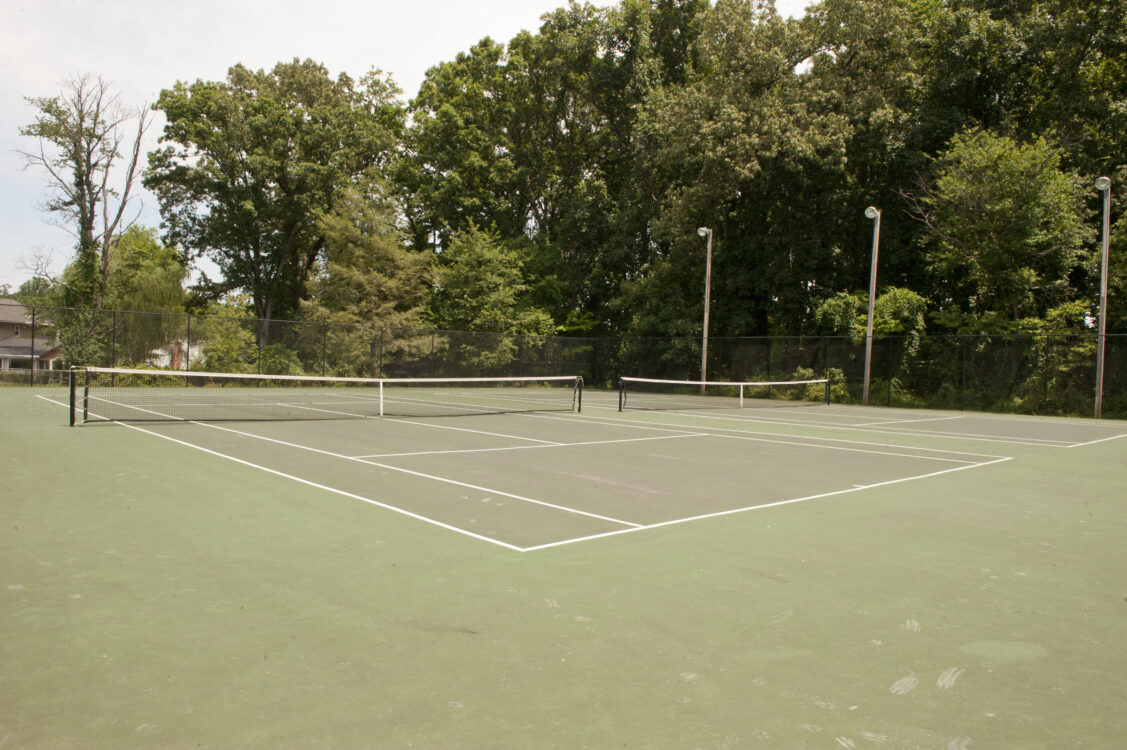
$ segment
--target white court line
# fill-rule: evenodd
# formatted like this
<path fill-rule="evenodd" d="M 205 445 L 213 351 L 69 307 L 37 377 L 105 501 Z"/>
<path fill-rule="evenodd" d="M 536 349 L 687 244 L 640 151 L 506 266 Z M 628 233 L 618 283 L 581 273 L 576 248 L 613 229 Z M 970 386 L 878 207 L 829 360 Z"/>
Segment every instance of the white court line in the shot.
<path fill-rule="evenodd" d="M 567 513 L 585 516 L 629 527 L 641 526 L 635 523 L 530 498 L 482 486 L 466 483 L 451 479 L 368 460 L 356 458 L 334 452 L 294 443 L 204 422 L 178 419 L 149 410 L 142 410 L 169 418 L 176 422 L 186 423 L 252 438 L 332 457 L 360 463 L 435 481 L 455 485 L 562 511 Z M 101 399 L 107 403 L 123 406 L 107 399 Z M 129 424 L 115 422 L 124 426 L 141 429 Z"/>
<path fill-rule="evenodd" d="M 558 547 L 596 539 L 658 528 L 751 511 L 776 507 L 845 494 L 927 478 L 1013 460 L 1009 457 L 999 457 L 994 460 L 951 468 L 925 474 L 875 483 L 764 504 L 704 514 L 645 525 L 619 522 L 629 528 L 526 547 L 521 547 L 475 533 L 387 504 L 290 475 L 190 443 L 131 425 L 119 422 L 118 424 L 223 458 L 313 487 L 362 501 L 470 537 L 489 542 L 514 551 L 529 552 Z M 274 442 L 284 442 L 225 428 L 217 428 Z M 39 397 L 65 407 L 69 405 L 39 395 Z M 294 446 L 321 453 L 326 452 L 304 446 Z M 564 508 L 569 512 L 591 515 L 582 512 Z M 392 470 L 400 470 L 395 467 L 387 466 Z M 441 481 L 452 481 L 439 478 L 435 478 Z M 370 465 L 382 466 L 374 463 Z"/>
<path fill-rule="evenodd" d="M 1073 448 L 1087 446 L 1095 444 L 1123 438 L 1127 437 L 1127 433 L 1082 443 L 1078 443 L 1066 446 L 1066 448 Z"/>
<path fill-rule="evenodd" d="M 819 427 L 830 429 L 846 429 L 914 422 L 954 420 L 973 420 L 1005 425 L 1026 425 L 1030 424 L 1073 427 L 1089 429 L 1099 426 L 1090 420 L 1076 417 L 1038 417 L 1020 414 L 994 414 L 979 412 L 962 412 L 944 417 L 895 420 L 884 422 L 859 422 L 843 425 L 796 419 L 785 419 L 779 409 L 757 409 L 757 413 L 768 410 L 778 415 L 775 419 L 757 419 L 750 415 L 722 417 L 718 415 L 700 414 L 691 410 L 683 410 L 676 413 L 692 416 L 759 422 L 766 424 L 790 424 Z M 1127 436 L 1123 434 L 1087 442 L 1073 443 L 1063 440 L 1035 438 L 987 438 L 978 433 L 965 433 L 922 431 L 888 431 L 870 430 L 890 434 L 919 435 L 968 439 L 959 436 L 991 442 L 1006 442 L 1064 448 L 1079 447 Z M 828 417 L 858 419 L 857 411 L 878 409 L 892 415 L 899 414 L 907 415 L 918 414 L 918 410 L 883 407 L 865 407 L 857 405 L 833 404 L 818 412 L 822 418 Z M 617 411 L 617 407 L 611 407 L 592 404 L 591 408 Z"/>
<path fill-rule="evenodd" d="M 970 456 L 981 459 L 1011 458 L 1006 456 L 957 451 L 842 439 L 780 433 L 750 433 L 746 430 L 705 425 L 697 428 L 699 430 L 711 430 L 710 434 L 720 437 L 729 437 L 725 433 L 736 433 L 749 439 L 762 439 L 768 442 L 778 442 L 816 448 L 821 446 L 816 443 L 803 442 L 775 441 L 765 438 L 752 438 L 751 435 L 767 435 L 773 438 L 790 438 L 800 441 L 814 441 L 844 443 L 851 445 L 871 446 L 875 448 L 889 448 L 911 450 L 932 453 L 950 454 L 960 456 Z M 647 429 L 663 431 L 666 427 L 658 426 L 643 427 L 639 425 L 663 425 L 674 426 L 668 423 L 608 417 L 599 417 L 588 415 L 577 415 L 570 417 L 554 417 L 530 414 L 524 416 L 532 418 L 555 419 L 565 419 L 585 421 L 593 421 L 610 426 L 621 425 L 628 429 Z M 930 458 L 924 455 L 908 455 L 914 458 Z M 870 451 L 879 454 L 883 451 Z"/>
<path fill-rule="evenodd" d="M 870 432 L 881 434 L 932 437 L 948 439 L 969 440 L 1015 445 L 1029 445 L 1053 448 L 1068 448 L 1071 444 L 1066 441 L 1031 438 L 995 438 L 969 433 L 958 433 L 912 430 L 872 429 L 847 425 L 834 425 L 810 421 L 758 419 L 750 416 L 723 416 L 698 413 L 677 412 L 681 415 L 699 419 L 782 425 L 799 425 L 828 430 L 842 430 L 860 432 Z M 593 406 L 592 408 L 613 411 L 618 409 L 610 407 Z M 698 426 L 694 429 L 703 429 Z"/>
<path fill-rule="evenodd" d="M 431 480 L 476 490 L 554 509 L 569 513 L 585 516 L 617 524 L 632 527 L 639 526 L 639 524 L 526 497 L 486 487 L 381 463 L 353 457 L 300 444 L 293 443 L 216 425 L 200 422 L 191 422 L 192 424 L 223 431 L 336 458 L 360 463 Z"/>
<path fill-rule="evenodd" d="M 838 446 L 813 444 L 804 442 L 777 440 L 766 438 L 725 434 L 726 435 L 712 435 L 717 438 L 726 439 L 741 440 L 797 446 L 816 449 L 854 452 L 872 455 L 878 455 L 925 460 L 980 465 L 980 462 L 970 460 L 911 454 Z"/>
<path fill-rule="evenodd" d="M 496 539 L 485 536 L 414 513 L 401 508 L 343 490 L 311 481 L 194 444 L 123 422 L 115 422 L 115 424 L 150 435 L 218 457 L 248 467 L 260 470 L 267 473 L 321 490 L 340 495 L 391 511 L 451 531 L 515 551 L 523 551 L 521 547 Z M 69 408 L 67 404 L 39 395 L 38 397 L 61 406 Z"/>
<path fill-rule="evenodd" d="M 688 433 L 683 434 L 638 438 L 578 442 L 570 443 L 552 443 L 548 445 L 516 446 L 510 446 L 490 448 L 424 451 L 397 453 L 362 455 L 353 457 L 358 459 L 375 458 L 404 457 L 409 456 L 455 454 L 544 449 L 557 447 L 561 448 L 581 446 L 599 445 L 673 439 L 691 437 L 716 437 L 710 433 Z"/>
<path fill-rule="evenodd" d="M 566 444 L 553 441 L 544 440 L 522 436 L 504 434 L 468 428 L 464 428 L 447 425 L 440 425 L 418 421 L 417 419 L 405 419 L 390 417 L 384 417 L 383 421 L 393 422 L 430 427 L 436 429 L 443 429 L 518 440 L 543 444 L 547 446 L 560 446 Z"/>
<path fill-rule="evenodd" d="M 912 423 L 963 419 L 963 416 L 949 416 L 945 417 L 925 418 L 912 419 L 891 420 L 872 422 L 867 422 L 857 423 L 852 426 L 858 426 L 865 427 L 886 425 Z"/>
<path fill-rule="evenodd" d="M 282 404 L 283 406 L 294 407 L 314 411 L 335 414 L 363 419 L 378 419 L 383 421 L 403 423 L 441 429 L 459 431 L 491 436 L 546 444 L 554 446 L 563 444 L 552 441 L 548 441 L 527 437 L 466 428 L 461 428 L 448 425 L 438 425 L 422 422 L 415 419 L 406 419 L 390 417 L 377 417 L 354 413 L 321 409 L 293 404 Z"/>
<path fill-rule="evenodd" d="M 650 524 L 637 528 L 619 530 L 527 547 L 519 548 L 520 552 L 529 552 L 564 546 L 597 539 L 659 528 L 724 516 L 793 504 L 901 483 L 938 476 L 944 474 L 971 469 L 1011 460 L 1008 456 L 992 461 L 947 469 L 926 474 L 897 479 L 802 497 L 773 502 L 765 504 L 733 509 Z"/>
<path fill-rule="evenodd" d="M 621 426 L 626 429 L 655 431 L 667 433 L 674 432 L 686 435 L 694 435 L 699 434 L 681 426 L 671 427 L 656 427 L 650 425 L 662 423 L 643 422 L 636 420 L 619 419 L 593 416 L 585 414 L 580 414 L 569 416 L 552 416 L 541 413 L 525 413 L 513 416 L 524 418 L 565 421 L 583 421 L 604 426 Z M 714 430 L 722 430 L 725 429 L 705 426 L 697 429 Z"/>
<path fill-rule="evenodd" d="M 1057 417 L 1026 414 L 981 412 L 981 411 L 940 409 L 935 411 L 956 418 L 1014 424 L 1041 424 L 1058 426 L 1063 425 L 1082 427 L 1092 427 L 1099 424 L 1088 418 L 1064 416 Z M 898 416 L 913 417 L 932 410 L 926 409 L 909 409 L 896 407 L 874 406 L 864 406 L 857 404 L 830 404 L 818 413 L 836 417 L 855 419 L 865 417 L 864 412 L 870 413 L 878 411 L 882 414 L 872 416 Z"/>

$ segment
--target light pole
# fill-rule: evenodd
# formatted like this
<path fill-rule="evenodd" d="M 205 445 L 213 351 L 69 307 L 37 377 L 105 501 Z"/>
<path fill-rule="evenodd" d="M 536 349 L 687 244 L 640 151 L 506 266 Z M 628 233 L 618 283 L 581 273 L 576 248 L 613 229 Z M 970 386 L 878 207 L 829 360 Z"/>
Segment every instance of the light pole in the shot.
<path fill-rule="evenodd" d="M 875 207 L 871 206 L 866 208 L 864 213 L 867 218 L 874 221 L 873 232 L 871 265 L 866 333 L 866 344 L 864 369 L 862 403 L 867 406 L 869 402 L 873 324 L 876 288 L 881 211 Z"/>
<path fill-rule="evenodd" d="M 701 395 L 705 394 L 705 382 L 707 378 L 707 359 L 709 324 L 710 297 L 713 233 L 711 228 L 705 227 L 698 227 L 697 234 L 702 237 L 707 237 L 706 267 L 705 280 L 704 309 L 701 366 Z"/>
<path fill-rule="evenodd" d="M 1108 283 L 1110 212 L 1110 198 L 1111 180 L 1105 176 L 1100 176 L 1095 183 L 1095 187 L 1103 193 L 1103 204 L 1101 250 L 1101 268 L 1098 325 L 1095 401 L 1094 416 L 1098 419 L 1102 417 L 1102 397 L 1103 391 L 1106 320 Z"/>

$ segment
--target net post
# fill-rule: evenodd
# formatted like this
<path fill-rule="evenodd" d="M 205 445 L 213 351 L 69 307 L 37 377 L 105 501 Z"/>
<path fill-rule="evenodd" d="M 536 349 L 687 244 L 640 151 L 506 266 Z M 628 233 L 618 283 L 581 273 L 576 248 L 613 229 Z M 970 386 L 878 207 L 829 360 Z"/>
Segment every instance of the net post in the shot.
<path fill-rule="evenodd" d="M 624 379 L 620 377 L 619 382 L 619 392 L 618 409 L 621 413 L 623 411 L 625 398 L 625 383 Z"/>
<path fill-rule="evenodd" d="M 739 385 L 739 407 L 742 408 L 744 407 L 744 392 L 745 386 L 742 382 Z"/>
<path fill-rule="evenodd" d="M 582 413 L 582 398 L 584 382 L 582 376 L 579 376 L 576 381 L 576 413 Z"/>
<path fill-rule="evenodd" d="M 73 427 L 76 423 L 76 388 L 75 367 L 71 366 L 68 372 L 69 406 L 69 426 Z"/>
<path fill-rule="evenodd" d="M 831 403 L 830 399 L 831 395 L 831 387 L 832 379 L 827 377 L 824 388 L 824 402 L 827 406 Z"/>
<path fill-rule="evenodd" d="M 382 417 L 384 416 L 384 382 L 381 378 L 379 381 L 379 416 Z"/>

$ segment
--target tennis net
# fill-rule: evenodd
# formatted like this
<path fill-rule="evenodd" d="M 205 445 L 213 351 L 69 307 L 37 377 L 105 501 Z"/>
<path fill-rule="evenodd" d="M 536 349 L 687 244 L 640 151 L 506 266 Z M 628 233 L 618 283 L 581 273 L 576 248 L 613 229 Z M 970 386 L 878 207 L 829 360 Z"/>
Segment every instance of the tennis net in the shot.
<path fill-rule="evenodd" d="M 621 377 L 619 387 L 619 410 L 633 409 L 646 410 L 687 410 L 691 409 L 807 406 L 830 403 L 830 380 L 826 379 L 762 382 L 736 382 L 668 380 L 631 377 Z"/>
<path fill-rule="evenodd" d="M 90 367 L 71 371 L 70 395 L 71 423 L 106 421 L 230 421 L 305 420 L 387 417 L 414 417 L 471 415 L 537 411 L 580 411 L 583 379 L 577 376 L 473 378 L 392 378 L 382 379 L 215 373 Z"/>

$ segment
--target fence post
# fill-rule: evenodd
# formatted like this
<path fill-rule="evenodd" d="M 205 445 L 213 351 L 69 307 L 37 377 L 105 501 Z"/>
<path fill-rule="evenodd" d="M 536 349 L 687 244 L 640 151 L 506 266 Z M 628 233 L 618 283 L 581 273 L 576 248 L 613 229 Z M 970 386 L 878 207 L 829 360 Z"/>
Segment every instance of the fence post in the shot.
<path fill-rule="evenodd" d="M 891 401 L 892 381 L 894 373 L 893 360 L 893 338 L 889 336 L 885 336 L 885 342 L 886 356 L 888 360 L 887 374 L 888 372 L 887 386 L 886 406 L 891 406 Z"/>
<path fill-rule="evenodd" d="M 31 306 L 31 328 L 30 343 L 29 382 L 29 387 L 34 387 L 37 358 L 35 354 L 36 314 L 36 306 Z"/>
<path fill-rule="evenodd" d="M 191 322 L 192 316 L 189 312 L 187 315 L 186 328 L 185 364 L 185 370 L 190 370 L 191 344 Z"/>
<path fill-rule="evenodd" d="M 327 349 L 328 327 L 328 322 L 323 322 L 322 370 L 322 377 L 326 377 L 327 367 Z"/>
<path fill-rule="evenodd" d="M 1042 374 L 1043 382 L 1043 392 L 1042 413 L 1048 413 L 1049 403 L 1049 376 L 1051 369 L 1051 344 L 1052 338 L 1049 334 L 1045 334 L 1044 358 Z"/>
<path fill-rule="evenodd" d="M 960 397 L 959 401 L 960 405 L 960 410 L 965 410 L 966 371 L 967 359 L 966 344 L 967 346 L 967 339 L 966 335 L 959 335 L 960 347 Z"/>
<path fill-rule="evenodd" d="M 599 361 L 600 354 L 599 349 L 599 338 L 593 338 L 592 357 L 592 368 L 593 384 L 597 387 L 601 382 L 600 378 Z"/>

